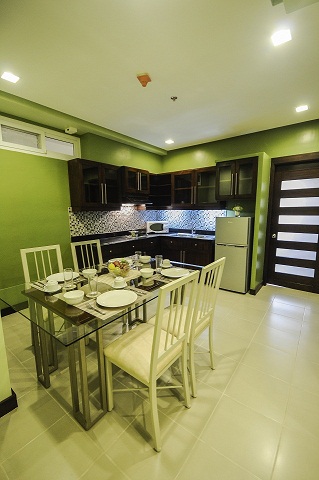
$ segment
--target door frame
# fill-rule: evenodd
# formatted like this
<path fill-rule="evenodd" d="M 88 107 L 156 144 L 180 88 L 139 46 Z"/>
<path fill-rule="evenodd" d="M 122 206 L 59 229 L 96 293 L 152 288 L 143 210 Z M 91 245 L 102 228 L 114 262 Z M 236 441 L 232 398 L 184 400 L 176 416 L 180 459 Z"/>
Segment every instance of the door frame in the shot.
<path fill-rule="evenodd" d="M 274 190 L 276 167 L 280 165 L 292 165 L 297 163 L 302 164 L 309 164 L 319 162 L 319 152 L 314 152 L 310 153 L 306 153 L 281 157 L 276 157 L 271 159 L 270 181 L 269 188 L 269 200 L 267 220 L 266 236 L 265 253 L 265 257 L 263 279 L 263 284 L 266 285 L 269 274 L 269 258 L 271 235 L 271 220 L 273 208 L 273 197 L 272 193 Z"/>

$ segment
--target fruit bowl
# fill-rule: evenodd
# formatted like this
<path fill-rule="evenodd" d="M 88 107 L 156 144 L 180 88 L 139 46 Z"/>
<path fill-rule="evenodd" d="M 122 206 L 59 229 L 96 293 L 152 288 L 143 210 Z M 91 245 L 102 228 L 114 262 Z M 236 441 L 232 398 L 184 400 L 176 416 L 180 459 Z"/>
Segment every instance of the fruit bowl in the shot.
<path fill-rule="evenodd" d="M 120 259 L 122 260 L 117 260 L 110 262 L 108 262 L 108 269 L 111 274 L 115 277 L 119 276 L 126 277 L 128 274 L 130 270 L 130 265 L 128 261 L 124 259 Z"/>

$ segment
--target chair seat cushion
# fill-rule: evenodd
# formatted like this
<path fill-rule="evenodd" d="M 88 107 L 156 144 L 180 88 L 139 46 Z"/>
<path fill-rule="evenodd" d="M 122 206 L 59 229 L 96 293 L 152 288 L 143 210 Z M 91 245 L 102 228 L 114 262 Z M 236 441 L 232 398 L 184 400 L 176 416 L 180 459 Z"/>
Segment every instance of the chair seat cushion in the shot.
<path fill-rule="evenodd" d="M 148 323 L 146 324 L 143 323 L 123 335 L 118 339 L 113 342 L 104 349 L 104 354 L 107 359 L 125 371 L 139 380 L 147 386 L 150 380 L 150 367 L 154 330 L 154 325 Z M 175 348 L 166 355 L 159 361 L 157 371 L 157 378 L 159 377 L 163 369 L 168 363 L 172 362 L 180 355 L 182 344 L 180 341 Z M 165 339 L 166 335 L 165 330 L 160 334 L 159 354 L 164 352 Z"/>

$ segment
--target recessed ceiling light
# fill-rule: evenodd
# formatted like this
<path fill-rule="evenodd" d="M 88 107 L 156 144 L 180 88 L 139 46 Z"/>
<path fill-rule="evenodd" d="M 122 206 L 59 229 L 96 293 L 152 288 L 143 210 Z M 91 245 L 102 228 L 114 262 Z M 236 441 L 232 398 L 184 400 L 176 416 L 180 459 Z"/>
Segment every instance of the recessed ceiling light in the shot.
<path fill-rule="evenodd" d="M 15 83 L 20 79 L 19 77 L 9 72 L 4 72 L 1 77 L 1 78 L 10 82 Z"/>
<path fill-rule="evenodd" d="M 308 110 L 308 105 L 302 105 L 295 108 L 296 112 L 302 112 Z"/>
<path fill-rule="evenodd" d="M 281 30 L 275 33 L 271 36 L 272 42 L 274 46 L 278 46 L 279 45 L 287 42 L 291 40 L 292 39 L 290 30 L 288 29 L 284 29 L 286 30 Z"/>
<path fill-rule="evenodd" d="M 170 139 L 169 139 L 164 142 L 167 144 L 174 144 L 174 140 Z"/>

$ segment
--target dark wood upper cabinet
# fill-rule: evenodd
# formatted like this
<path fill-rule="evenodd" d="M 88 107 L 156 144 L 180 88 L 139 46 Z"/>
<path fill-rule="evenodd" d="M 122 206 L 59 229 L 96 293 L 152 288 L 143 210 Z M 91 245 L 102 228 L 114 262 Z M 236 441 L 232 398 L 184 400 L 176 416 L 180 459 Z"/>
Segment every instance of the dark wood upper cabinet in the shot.
<path fill-rule="evenodd" d="M 121 167 L 122 179 L 122 183 L 123 195 L 148 195 L 150 192 L 150 175 L 148 171 L 134 168 L 125 166 Z"/>
<path fill-rule="evenodd" d="M 172 204 L 172 173 L 164 173 L 162 174 L 150 174 L 150 192 L 149 199 L 151 203 L 151 208 L 166 208 Z"/>
<path fill-rule="evenodd" d="M 182 171 L 172 173 L 172 203 L 175 208 L 206 208 L 217 207 L 216 192 L 216 167 L 205 167 L 205 168 Z"/>
<path fill-rule="evenodd" d="M 73 159 L 68 162 L 69 181 L 71 202 L 71 207 L 75 210 L 115 210 L 120 209 L 121 204 L 121 200 L 119 167 L 112 165 L 81 159 Z"/>
<path fill-rule="evenodd" d="M 257 179 L 258 161 L 258 157 L 252 157 L 248 158 L 240 159 L 230 161 L 220 162 L 216 165 L 216 199 L 226 201 L 231 199 L 242 198 L 254 198 L 256 194 Z"/>

